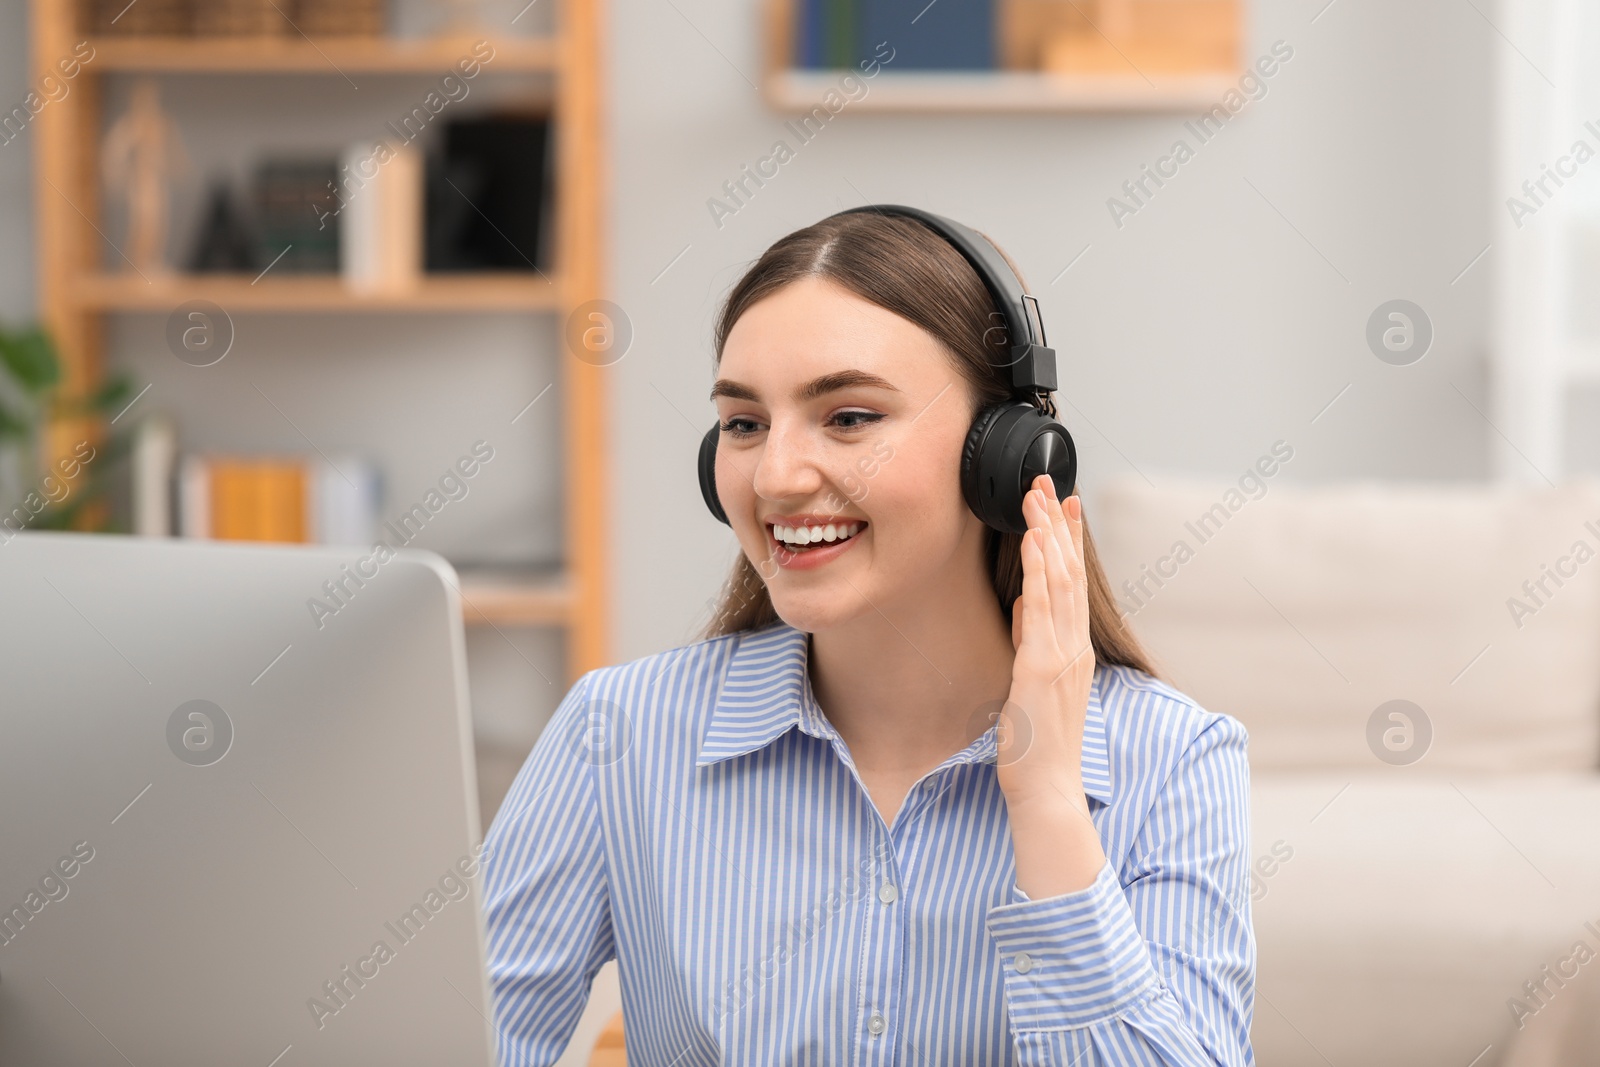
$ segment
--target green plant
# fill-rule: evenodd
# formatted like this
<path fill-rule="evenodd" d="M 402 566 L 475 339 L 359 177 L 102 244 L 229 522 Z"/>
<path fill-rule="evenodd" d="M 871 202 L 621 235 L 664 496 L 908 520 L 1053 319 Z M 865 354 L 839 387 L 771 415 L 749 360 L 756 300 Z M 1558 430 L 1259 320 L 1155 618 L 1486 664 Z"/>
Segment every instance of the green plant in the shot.
<path fill-rule="evenodd" d="M 28 517 L 27 526 L 39 529 L 79 529 L 103 532 L 126 532 L 126 524 L 114 517 L 109 502 L 112 480 L 132 446 L 128 428 L 114 429 L 96 446 L 93 461 L 83 465 L 76 478 L 66 479 L 42 466 L 40 454 L 45 427 L 52 419 L 88 416 L 103 417 L 121 409 L 132 389 L 125 375 L 110 376 L 88 397 L 72 398 L 60 396 L 62 369 L 57 349 L 46 331 L 37 325 L 16 330 L 0 325 L 0 515 L 10 515 L 18 508 Z M 66 485 L 67 491 L 55 502 L 49 485 Z M 45 502 L 40 511 L 27 504 L 30 499 Z"/>

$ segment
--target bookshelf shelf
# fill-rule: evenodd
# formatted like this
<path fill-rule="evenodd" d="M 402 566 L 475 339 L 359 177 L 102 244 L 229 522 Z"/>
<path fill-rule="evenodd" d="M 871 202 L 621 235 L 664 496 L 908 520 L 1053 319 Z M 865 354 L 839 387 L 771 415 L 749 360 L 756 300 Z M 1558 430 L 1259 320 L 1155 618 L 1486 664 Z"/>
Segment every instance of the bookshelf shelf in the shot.
<path fill-rule="evenodd" d="M 462 568 L 460 572 L 464 621 L 470 625 L 550 626 L 563 625 L 569 620 L 573 608 L 572 581 L 565 571 L 504 570 L 487 568 Z"/>
<path fill-rule="evenodd" d="M 313 311 L 440 312 L 484 310 L 526 311 L 556 309 L 561 303 L 559 282 L 531 273 L 472 273 L 429 275 L 413 289 L 393 292 L 362 292 L 349 289 L 338 275 L 288 275 L 255 279 L 248 275 L 183 276 L 149 282 L 135 274 L 89 274 L 80 276 L 75 295 L 81 307 L 100 310 L 169 311 L 186 300 L 209 300 L 228 311 L 289 312 Z"/>
<path fill-rule="evenodd" d="M 553 30 L 542 36 L 465 35 L 426 39 L 295 36 L 226 37 L 90 36 L 95 55 L 78 69 L 70 94 L 54 100 L 33 120 L 34 196 L 40 315 L 62 356 L 61 410 L 96 391 L 104 372 L 108 313 L 169 312 L 187 300 L 206 300 L 234 312 L 341 314 L 488 311 L 563 315 L 605 294 L 603 265 L 605 182 L 602 131 L 602 0 L 559 0 Z M 552 123 L 551 258 L 560 273 L 506 272 L 430 275 L 406 292 L 355 293 L 337 275 L 177 275 L 148 280 L 132 272 L 104 269 L 100 172 L 106 82 L 128 74 L 268 75 L 313 78 L 414 74 L 441 75 L 473 55 L 477 40 L 486 38 L 496 50 L 482 72 L 537 75 L 516 88 L 518 103 L 548 113 Z M 562 515 L 567 556 L 558 570 L 463 572 L 463 617 L 467 623 L 557 628 L 565 634 L 567 681 L 608 662 L 609 540 L 607 465 L 609 442 L 602 417 L 604 369 L 560 351 L 557 355 L 560 403 Z M 78 17 L 82 0 L 29 0 L 29 84 L 38 85 L 83 38 Z M 78 440 L 103 440 L 107 426 L 92 417 L 64 413 L 50 424 L 41 460 L 67 455 Z"/>
<path fill-rule="evenodd" d="M 402 40 L 351 37 L 289 38 L 99 37 L 89 39 L 96 53 L 90 65 L 103 71 L 170 73 L 262 73 L 300 74 L 381 73 L 439 73 L 471 53 L 477 38 Z M 490 39 L 495 54 L 484 71 L 534 72 L 558 70 L 562 53 L 561 41 L 551 37 Z"/>
<path fill-rule="evenodd" d="M 883 69 L 870 81 L 871 92 L 848 105 L 854 111 L 917 113 L 1022 113 L 1184 110 L 1209 107 L 1237 82 L 1238 74 L 1212 73 L 1167 77 L 1157 76 L 1066 75 L 1027 71 L 896 72 Z M 780 113 L 805 114 L 814 109 L 847 71 L 778 69 L 767 73 L 762 91 L 769 106 Z"/>

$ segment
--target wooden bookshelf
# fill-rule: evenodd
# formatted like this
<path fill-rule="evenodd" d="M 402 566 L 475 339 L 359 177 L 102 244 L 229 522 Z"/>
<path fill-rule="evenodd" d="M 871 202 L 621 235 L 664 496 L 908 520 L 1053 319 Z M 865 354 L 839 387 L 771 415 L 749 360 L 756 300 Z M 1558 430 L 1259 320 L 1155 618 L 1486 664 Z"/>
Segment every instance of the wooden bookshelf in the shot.
<path fill-rule="evenodd" d="M 465 619 L 469 624 L 486 624 L 518 626 L 561 626 L 567 623 L 574 609 L 573 584 L 567 572 L 516 568 L 512 569 L 463 567 L 458 571 Z"/>
<path fill-rule="evenodd" d="M 566 316 L 585 301 L 603 297 L 603 198 L 607 175 L 601 150 L 601 0 L 561 0 L 552 35 L 494 40 L 495 56 L 482 75 L 544 73 L 528 90 L 530 101 L 548 102 L 554 135 L 553 273 L 430 274 L 404 294 L 351 292 L 337 277 L 281 274 L 277 276 L 181 275 L 153 280 L 104 268 L 98 162 L 104 80 L 126 74 L 271 74 L 295 77 L 443 73 L 471 49 L 472 40 L 285 36 L 265 38 L 96 37 L 79 31 L 77 0 L 31 0 L 29 85 L 35 85 L 82 40 L 89 39 L 96 53 L 71 82 L 71 93 L 43 108 L 34 119 L 36 244 L 41 316 L 62 354 L 64 398 L 87 396 L 104 372 L 104 317 L 123 312 L 166 312 L 187 299 L 208 299 L 233 313 L 440 313 L 488 311 Z M 609 601 L 608 440 L 600 424 L 604 369 L 564 351 L 557 353 L 563 438 L 566 562 L 551 572 L 462 572 L 466 623 L 560 628 L 566 633 L 568 680 L 609 661 L 607 607 Z M 83 418 L 59 418 L 49 426 L 45 462 L 69 453 L 77 440 L 102 440 L 107 427 Z"/>

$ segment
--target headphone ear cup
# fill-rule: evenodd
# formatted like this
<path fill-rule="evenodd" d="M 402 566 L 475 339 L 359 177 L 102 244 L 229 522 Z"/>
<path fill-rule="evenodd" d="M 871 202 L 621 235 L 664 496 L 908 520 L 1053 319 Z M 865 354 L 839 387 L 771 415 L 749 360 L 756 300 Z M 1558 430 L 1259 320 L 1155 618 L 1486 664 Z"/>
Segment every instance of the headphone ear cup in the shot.
<path fill-rule="evenodd" d="M 982 409 L 974 420 L 963 446 L 960 469 L 960 482 L 964 498 L 970 510 L 989 525 L 993 525 L 988 516 L 986 502 L 993 494 L 996 488 L 986 484 L 981 457 L 982 444 L 995 422 L 1011 405 L 1007 403 L 1000 403 Z"/>
<path fill-rule="evenodd" d="M 1028 528 L 1021 503 L 1038 474 L 1050 474 L 1059 501 L 1075 489 L 1077 463 L 1075 445 L 1064 425 L 1030 403 L 1017 401 L 992 406 L 984 410 L 974 422 L 963 448 L 961 484 L 968 507 L 986 524 L 1003 532 L 1023 534 Z"/>
<path fill-rule="evenodd" d="M 731 526 L 718 497 L 715 472 L 717 450 L 720 434 L 720 424 L 714 423 L 710 430 L 704 435 L 700 444 L 698 462 L 698 472 L 702 496 L 709 510 L 718 521 Z"/>

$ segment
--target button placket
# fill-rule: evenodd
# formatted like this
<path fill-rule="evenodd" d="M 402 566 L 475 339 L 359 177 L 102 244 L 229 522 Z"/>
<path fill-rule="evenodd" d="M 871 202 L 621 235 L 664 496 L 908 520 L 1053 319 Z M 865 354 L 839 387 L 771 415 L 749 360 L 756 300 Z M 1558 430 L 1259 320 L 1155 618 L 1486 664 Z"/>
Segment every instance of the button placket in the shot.
<path fill-rule="evenodd" d="M 904 934 L 903 908 L 890 906 L 899 899 L 901 879 L 897 870 L 899 850 L 889 843 L 887 856 L 870 875 L 860 897 L 866 905 L 865 930 L 868 941 L 864 954 L 863 991 L 860 1039 L 865 1044 L 863 1064 L 888 1064 L 896 1058 L 893 1043 L 882 1039 L 890 1034 L 890 1020 L 901 1002 Z"/>

